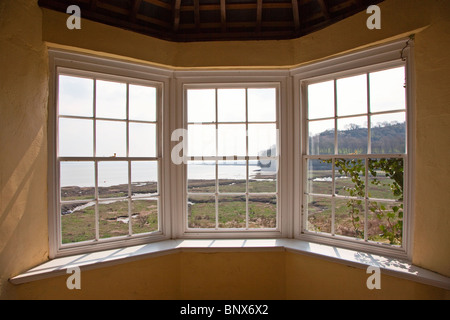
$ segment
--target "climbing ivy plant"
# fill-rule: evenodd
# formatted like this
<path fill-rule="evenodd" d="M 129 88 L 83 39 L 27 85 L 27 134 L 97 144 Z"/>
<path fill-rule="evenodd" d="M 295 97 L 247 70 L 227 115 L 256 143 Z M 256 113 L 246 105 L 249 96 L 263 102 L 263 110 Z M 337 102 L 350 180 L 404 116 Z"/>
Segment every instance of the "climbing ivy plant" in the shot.
<path fill-rule="evenodd" d="M 377 186 L 387 187 L 398 204 L 389 206 L 373 201 L 369 201 L 368 208 L 379 220 L 380 238 L 388 240 L 390 244 L 398 245 L 402 243 L 403 216 L 403 184 L 404 170 L 403 159 L 393 158 L 384 158 L 380 159 L 368 159 L 368 171 L 371 175 L 370 183 Z M 345 176 L 351 179 L 352 185 L 342 187 L 348 196 L 356 198 L 357 199 L 349 199 L 347 203 L 348 213 L 357 238 L 364 238 L 364 228 L 362 222 L 364 218 L 365 197 L 366 193 L 365 177 L 366 173 L 365 166 L 365 160 L 361 159 L 335 159 L 335 168 L 341 176 Z M 380 179 L 380 174 L 384 174 L 388 179 Z M 331 159 L 322 161 L 326 163 L 330 163 L 334 160 Z"/>
<path fill-rule="evenodd" d="M 376 202 L 369 202 L 369 210 L 375 214 L 381 222 L 380 227 L 383 237 L 389 240 L 390 244 L 402 244 L 403 214 L 403 201 L 404 193 L 403 186 L 404 168 L 403 159 L 393 158 L 387 159 L 370 159 L 368 168 L 371 174 L 375 178 L 370 182 L 375 185 L 383 185 L 388 186 L 393 196 L 399 203 L 388 208 L 385 206 Z M 381 180 L 377 179 L 377 172 L 381 172 L 384 172 L 386 177 L 390 178 L 388 183 L 383 183 Z"/>

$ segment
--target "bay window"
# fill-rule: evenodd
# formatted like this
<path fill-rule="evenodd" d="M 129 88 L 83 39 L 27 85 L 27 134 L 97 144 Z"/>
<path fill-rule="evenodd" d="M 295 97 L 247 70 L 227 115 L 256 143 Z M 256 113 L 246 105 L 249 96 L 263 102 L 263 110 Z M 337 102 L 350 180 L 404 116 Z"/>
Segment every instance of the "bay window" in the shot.
<path fill-rule="evenodd" d="M 52 256 L 82 252 L 176 238 L 288 238 L 405 256 L 410 253 L 412 174 L 411 142 L 414 134 L 411 107 L 411 62 L 409 48 L 400 52 L 405 43 L 400 42 L 288 70 L 206 71 L 177 71 L 51 50 L 52 89 L 49 128 L 49 225 Z"/>

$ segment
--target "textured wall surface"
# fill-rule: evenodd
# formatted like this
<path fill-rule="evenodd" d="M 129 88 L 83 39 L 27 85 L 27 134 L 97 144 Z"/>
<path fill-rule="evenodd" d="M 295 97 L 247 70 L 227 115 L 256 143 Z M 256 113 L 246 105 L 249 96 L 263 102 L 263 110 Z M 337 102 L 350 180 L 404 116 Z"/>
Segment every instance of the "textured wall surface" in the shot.
<path fill-rule="evenodd" d="M 450 146 L 450 63 L 447 55 L 450 50 L 450 2 L 446 0 L 387 0 L 381 4 L 382 30 L 369 30 L 364 26 L 368 16 L 364 12 L 320 31 L 299 39 L 286 41 L 215 42 L 177 44 L 82 20 L 82 30 L 68 30 L 65 26 L 67 15 L 39 9 L 36 0 L 2 0 L 0 4 L 0 213 L 0 298 L 21 298 L 72 297 L 65 287 L 65 278 L 55 278 L 18 286 L 9 283 L 8 278 L 48 260 L 47 191 L 47 150 L 48 70 L 47 45 L 110 57 L 179 69 L 190 68 L 285 68 L 311 62 L 416 33 L 415 48 L 415 112 L 416 142 L 411 152 L 415 154 L 414 242 L 413 263 L 450 277 L 450 210 L 448 205 Z M 354 283 L 349 287 L 359 286 L 359 280 L 365 276 L 361 271 L 319 260 L 285 254 L 279 260 L 278 253 L 257 253 L 244 257 L 237 253 L 211 255 L 190 253 L 161 257 L 89 272 L 82 276 L 90 286 L 77 295 L 86 298 L 155 298 L 155 291 L 149 292 L 149 286 L 159 290 L 163 298 L 180 298 L 228 297 L 220 288 L 228 286 L 229 292 L 238 297 L 279 297 L 289 298 L 330 297 L 339 285 L 333 272 Z M 397 279 L 387 279 L 387 286 L 391 291 L 408 298 L 427 297 L 443 297 L 447 293 L 437 289 Z M 264 267 L 254 275 L 247 265 L 261 263 Z M 309 282 L 303 275 L 312 273 L 317 281 Z M 353 293 L 343 290 L 342 297 L 354 297 Z M 113 284 L 108 280 L 117 278 L 128 279 Z M 328 281 L 324 287 L 319 281 L 323 277 Z M 277 279 L 273 277 L 279 274 L 284 275 Z M 385 291 L 385 298 L 392 296 Z M 373 297 L 366 293 L 363 297 Z"/>
<path fill-rule="evenodd" d="M 0 298 L 6 295 L 11 287 L 7 281 L 11 275 L 22 272 L 31 266 L 40 263 L 48 258 L 47 195 L 47 112 L 48 90 L 48 73 L 46 48 L 42 40 L 42 18 L 41 11 L 35 1 L 24 0 L 0 1 L 0 145 L 0 188 L 1 192 L 0 215 Z"/>

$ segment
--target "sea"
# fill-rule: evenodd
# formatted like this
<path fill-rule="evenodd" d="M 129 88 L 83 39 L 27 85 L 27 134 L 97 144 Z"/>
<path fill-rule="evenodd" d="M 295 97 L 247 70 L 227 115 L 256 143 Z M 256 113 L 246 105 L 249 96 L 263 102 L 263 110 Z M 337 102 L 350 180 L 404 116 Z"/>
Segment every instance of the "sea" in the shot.
<path fill-rule="evenodd" d="M 94 162 L 61 162 L 60 181 L 61 187 L 68 187 L 72 186 L 85 187 L 91 187 L 95 186 L 95 166 Z M 128 183 L 128 163 L 125 161 L 104 161 L 98 163 L 98 187 L 106 187 Z M 131 164 L 131 182 L 135 184 L 147 182 L 157 181 L 157 161 L 133 161 Z M 215 179 L 215 166 L 213 162 L 204 162 L 200 164 L 188 164 L 188 179 Z M 219 176 L 220 179 L 246 179 L 245 161 L 242 163 L 234 163 L 231 165 L 220 165 Z M 253 178 L 258 174 L 273 174 L 275 170 L 268 168 L 262 168 L 256 161 L 253 163 L 249 163 L 249 178 Z"/>

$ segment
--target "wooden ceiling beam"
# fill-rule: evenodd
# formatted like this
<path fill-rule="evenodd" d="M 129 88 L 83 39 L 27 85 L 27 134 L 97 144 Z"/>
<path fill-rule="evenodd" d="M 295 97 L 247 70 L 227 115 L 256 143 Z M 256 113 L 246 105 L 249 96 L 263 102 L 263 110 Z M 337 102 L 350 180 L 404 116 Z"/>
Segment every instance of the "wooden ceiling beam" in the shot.
<path fill-rule="evenodd" d="M 118 7 L 109 3 L 103 2 L 97 2 L 96 7 L 97 8 L 105 9 L 106 10 L 124 15 L 125 16 L 129 16 L 130 14 L 130 10 L 127 8 Z M 94 11 L 96 10 L 91 10 Z"/>
<path fill-rule="evenodd" d="M 347 10 L 345 11 L 351 12 L 352 4 L 354 2 L 349 1 L 348 2 L 344 2 L 336 5 L 330 8 L 329 7 L 329 12 L 332 13 L 342 10 Z M 362 7 L 358 7 L 358 10 L 362 9 L 360 8 Z M 363 7 L 364 9 L 367 7 Z"/>
<path fill-rule="evenodd" d="M 133 3 L 132 7 L 130 11 L 130 20 L 133 22 L 137 21 L 136 20 L 136 16 L 142 2 L 142 0 L 135 0 Z"/>
<path fill-rule="evenodd" d="M 257 0 L 257 5 L 256 9 L 257 13 L 256 24 L 256 32 L 261 32 L 262 18 L 262 12 L 263 0 Z"/>
<path fill-rule="evenodd" d="M 173 25 L 161 20 L 155 18 L 149 17 L 145 15 L 141 14 L 138 13 L 136 17 L 137 17 L 137 20 L 145 21 L 152 24 L 159 26 L 167 30 L 170 30 L 173 26 Z M 135 23 L 134 25 L 136 25 Z"/>
<path fill-rule="evenodd" d="M 220 0 L 220 4 L 221 18 L 221 24 L 222 32 L 226 32 L 226 0 Z"/>
<path fill-rule="evenodd" d="M 95 10 L 97 6 L 97 0 L 91 0 L 90 3 L 90 9 L 94 11 L 95 11 Z"/>
<path fill-rule="evenodd" d="M 226 8 L 227 11 L 232 10 L 255 10 L 257 7 L 257 3 L 236 3 L 232 4 L 227 4 Z M 292 5 L 290 4 L 292 3 L 285 2 L 281 3 L 263 3 L 262 8 L 265 9 L 291 9 Z M 220 4 L 204 4 L 200 6 L 200 11 L 217 11 L 221 9 Z M 180 10 L 184 12 L 187 11 L 194 11 L 194 5 L 182 5 Z"/>
<path fill-rule="evenodd" d="M 353 2 L 358 8 L 363 7 L 363 4 L 362 0 L 351 0 L 351 2 Z"/>
<path fill-rule="evenodd" d="M 272 28 L 281 28 L 290 29 L 294 26 L 292 21 L 264 21 L 261 23 L 261 27 Z M 235 28 L 239 28 L 256 29 L 256 21 L 250 21 L 246 22 L 227 22 L 227 31 Z M 209 23 L 202 23 L 202 27 L 206 29 L 214 29 L 218 30 L 221 29 L 221 22 L 211 22 Z M 193 30 L 196 28 L 195 24 L 183 24 L 179 26 L 180 31 L 185 30 Z M 228 31 L 227 33 L 232 33 L 232 31 Z M 284 30 L 280 32 L 285 32 Z"/>
<path fill-rule="evenodd" d="M 194 21 L 196 28 L 199 33 L 200 30 L 200 7 L 199 0 L 194 0 Z"/>
<path fill-rule="evenodd" d="M 158 6 L 164 8 L 168 10 L 172 10 L 173 6 L 174 5 L 157 0 L 143 0 L 143 1 L 153 5 Z"/>
<path fill-rule="evenodd" d="M 174 16 L 174 23 L 173 28 L 174 32 L 177 32 L 179 28 L 180 20 L 180 16 L 181 0 L 175 0 L 174 3 L 174 10 L 173 8 Z"/>
<path fill-rule="evenodd" d="M 330 18 L 329 10 L 324 0 L 317 0 L 317 1 L 319 4 L 321 8 L 322 13 L 326 20 L 329 20 Z"/>
<path fill-rule="evenodd" d="M 294 23 L 295 33 L 298 33 L 300 30 L 300 20 L 299 15 L 298 0 L 292 0 L 292 4 L 293 18 Z"/>

